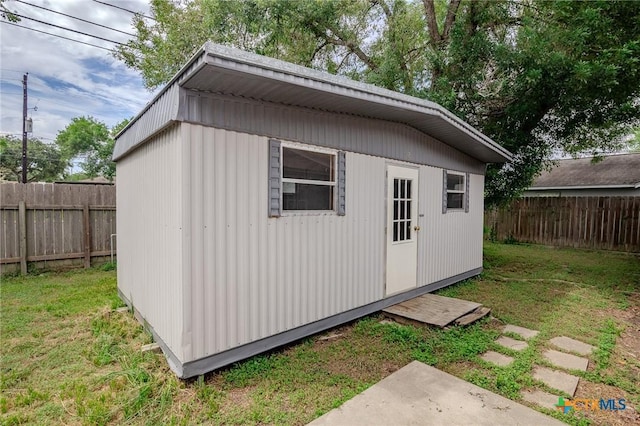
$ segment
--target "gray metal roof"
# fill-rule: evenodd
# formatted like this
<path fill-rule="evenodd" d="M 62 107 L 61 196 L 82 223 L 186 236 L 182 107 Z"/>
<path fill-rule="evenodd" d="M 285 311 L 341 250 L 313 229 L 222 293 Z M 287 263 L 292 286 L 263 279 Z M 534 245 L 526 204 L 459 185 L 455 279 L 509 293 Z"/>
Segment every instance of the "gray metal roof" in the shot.
<path fill-rule="evenodd" d="M 117 137 L 114 159 L 120 158 L 173 121 L 180 121 L 178 92 L 173 96 L 165 96 L 175 84 L 187 89 L 242 97 L 288 105 L 399 122 L 415 128 L 483 162 L 502 162 L 511 160 L 511 153 L 470 125 L 435 103 L 338 76 L 232 48 L 208 42 L 192 59 L 124 130 Z M 162 117 L 149 118 L 144 115 L 158 114 Z"/>
<path fill-rule="evenodd" d="M 599 162 L 593 162 L 591 157 L 587 158 L 560 160 L 557 166 L 550 171 L 543 172 L 528 190 L 560 189 L 575 188 L 573 189 L 600 188 L 640 188 L 640 153 L 628 153 L 607 156 Z"/>

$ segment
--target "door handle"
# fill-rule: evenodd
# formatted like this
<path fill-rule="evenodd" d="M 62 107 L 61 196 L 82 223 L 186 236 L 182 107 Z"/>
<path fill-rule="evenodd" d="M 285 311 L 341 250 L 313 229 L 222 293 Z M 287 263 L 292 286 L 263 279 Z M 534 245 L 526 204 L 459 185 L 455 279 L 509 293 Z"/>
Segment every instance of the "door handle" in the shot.
<path fill-rule="evenodd" d="M 420 231 L 421 227 L 420 229 L 420 226 L 415 226 L 414 229 L 416 231 Z"/>

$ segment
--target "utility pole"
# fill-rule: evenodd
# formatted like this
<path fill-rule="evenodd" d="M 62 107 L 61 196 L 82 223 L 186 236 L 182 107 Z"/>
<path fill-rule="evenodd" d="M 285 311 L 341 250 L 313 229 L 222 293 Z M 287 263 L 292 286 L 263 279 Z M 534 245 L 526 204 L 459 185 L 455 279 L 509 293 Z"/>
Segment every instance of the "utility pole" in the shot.
<path fill-rule="evenodd" d="M 23 75 L 23 123 L 22 146 L 22 182 L 27 184 L 27 130 L 26 126 L 27 116 L 27 81 L 28 73 Z"/>

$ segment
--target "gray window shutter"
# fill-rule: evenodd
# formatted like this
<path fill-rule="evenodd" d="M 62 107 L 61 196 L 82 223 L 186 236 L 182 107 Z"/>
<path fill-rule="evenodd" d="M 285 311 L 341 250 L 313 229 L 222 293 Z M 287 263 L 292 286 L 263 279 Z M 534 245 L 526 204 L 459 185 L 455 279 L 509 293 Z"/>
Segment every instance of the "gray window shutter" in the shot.
<path fill-rule="evenodd" d="M 443 183 L 442 208 L 442 212 L 444 215 L 447 211 L 447 171 L 443 169 Z"/>
<path fill-rule="evenodd" d="M 465 177 L 465 201 L 464 199 L 465 212 L 468 213 L 469 211 L 469 193 L 470 181 L 469 183 L 470 178 L 470 174 L 466 172 Z"/>
<path fill-rule="evenodd" d="M 268 166 L 269 173 L 269 217 L 279 217 L 281 213 L 282 198 L 281 191 L 281 151 L 280 146 L 281 144 L 279 140 L 269 139 L 269 168 Z"/>
<path fill-rule="evenodd" d="M 345 215 L 345 199 L 346 171 L 345 173 L 346 157 L 345 152 L 339 150 L 337 158 L 337 215 Z"/>

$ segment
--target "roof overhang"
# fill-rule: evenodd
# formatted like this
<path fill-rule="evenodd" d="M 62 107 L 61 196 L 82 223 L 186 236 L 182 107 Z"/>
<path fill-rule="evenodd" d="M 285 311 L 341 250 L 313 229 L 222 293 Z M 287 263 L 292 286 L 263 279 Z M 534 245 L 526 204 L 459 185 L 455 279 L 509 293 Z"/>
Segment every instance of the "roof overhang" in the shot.
<path fill-rule="evenodd" d="M 157 96 L 151 104 L 172 84 L 177 84 L 186 89 L 248 98 L 256 100 L 344 114 L 348 114 L 403 123 L 435 138 L 485 163 L 497 163 L 511 161 L 512 154 L 476 129 L 436 103 L 402 94 L 342 77 L 212 43 L 207 43 Z M 145 113 L 146 108 L 132 123 Z M 118 137 L 127 131 L 126 127 Z"/>

